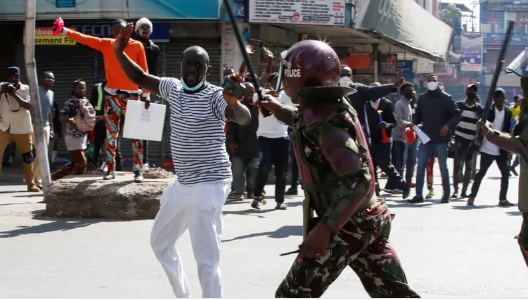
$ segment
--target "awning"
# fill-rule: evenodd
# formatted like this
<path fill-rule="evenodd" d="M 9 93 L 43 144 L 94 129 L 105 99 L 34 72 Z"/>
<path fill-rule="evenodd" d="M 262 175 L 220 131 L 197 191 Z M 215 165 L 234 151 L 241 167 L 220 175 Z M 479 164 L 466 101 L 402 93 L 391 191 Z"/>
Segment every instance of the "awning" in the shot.
<path fill-rule="evenodd" d="M 379 52 L 386 53 L 406 53 L 412 56 L 424 58 L 434 61 L 441 61 L 445 60 L 445 56 L 432 56 L 429 52 L 425 52 L 381 35 L 351 28 L 341 27 L 319 26 L 307 25 L 273 24 L 273 26 L 285 29 L 302 34 L 308 35 L 311 38 L 321 40 L 327 42 L 333 47 L 347 47 L 355 50 L 372 51 L 372 45 L 377 43 Z"/>
<path fill-rule="evenodd" d="M 453 32 L 452 28 L 436 18 L 413 1 L 405 0 L 362 0 L 357 2 L 356 9 L 355 28 L 371 36 L 379 39 L 388 40 L 387 42 L 405 47 L 409 47 L 424 54 L 424 58 L 428 56 L 434 60 L 445 60 L 450 47 Z"/>

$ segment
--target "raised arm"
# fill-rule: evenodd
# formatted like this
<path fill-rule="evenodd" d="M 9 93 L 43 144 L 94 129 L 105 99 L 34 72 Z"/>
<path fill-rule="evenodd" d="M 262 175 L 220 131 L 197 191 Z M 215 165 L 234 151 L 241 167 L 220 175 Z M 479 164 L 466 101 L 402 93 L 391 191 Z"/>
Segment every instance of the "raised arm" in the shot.
<path fill-rule="evenodd" d="M 64 34 L 76 41 L 99 51 L 103 51 L 102 50 L 106 41 L 104 39 L 92 36 L 82 34 L 82 33 L 75 31 L 69 30 L 65 27 L 62 32 L 62 34 Z"/>
<path fill-rule="evenodd" d="M 114 50 L 116 57 L 120 64 L 124 72 L 131 81 L 140 86 L 159 95 L 160 93 L 159 88 L 160 82 L 160 78 L 156 76 L 151 75 L 147 73 L 137 64 L 128 57 L 124 52 L 124 50 L 128 44 L 131 35 L 133 31 L 133 23 L 128 23 L 126 27 L 124 28 L 116 39 L 114 45 Z"/>

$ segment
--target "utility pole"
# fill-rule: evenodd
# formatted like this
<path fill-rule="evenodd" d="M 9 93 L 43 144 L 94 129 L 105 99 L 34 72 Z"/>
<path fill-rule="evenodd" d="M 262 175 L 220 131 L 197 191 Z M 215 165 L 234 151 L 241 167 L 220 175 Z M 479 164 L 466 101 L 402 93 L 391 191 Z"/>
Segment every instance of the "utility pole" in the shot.
<path fill-rule="evenodd" d="M 51 179 L 49 165 L 47 148 L 44 139 L 42 116 L 38 87 L 37 71 L 36 62 L 34 57 L 35 51 L 36 0 L 26 0 L 25 40 L 25 61 L 30 90 L 32 107 L 31 112 L 34 130 L 35 130 L 36 144 L 35 148 L 38 154 L 36 159 L 38 159 L 40 164 L 44 193 L 44 197 L 46 197 L 46 193 L 51 183 Z"/>

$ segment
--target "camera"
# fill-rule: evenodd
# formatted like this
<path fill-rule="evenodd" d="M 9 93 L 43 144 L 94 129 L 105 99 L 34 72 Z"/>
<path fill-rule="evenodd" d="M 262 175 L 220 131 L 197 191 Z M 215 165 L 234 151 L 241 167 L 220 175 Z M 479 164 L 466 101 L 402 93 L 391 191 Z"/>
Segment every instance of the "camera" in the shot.
<path fill-rule="evenodd" d="M 6 86 L 6 91 L 9 93 L 13 92 L 15 89 L 14 85 L 12 83 L 8 83 Z"/>

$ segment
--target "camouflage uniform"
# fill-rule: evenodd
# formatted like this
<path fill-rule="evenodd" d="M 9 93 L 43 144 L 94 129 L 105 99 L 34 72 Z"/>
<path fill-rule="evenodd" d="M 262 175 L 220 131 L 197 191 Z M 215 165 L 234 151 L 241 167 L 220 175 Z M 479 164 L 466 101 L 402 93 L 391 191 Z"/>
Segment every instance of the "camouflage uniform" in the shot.
<path fill-rule="evenodd" d="M 372 175 L 374 171 L 368 150 L 368 146 L 355 111 L 346 99 L 335 97 L 340 100 L 322 102 L 306 100 L 299 109 L 284 107 L 274 115 L 277 119 L 293 127 L 293 143 L 305 194 L 304 209 L 304 237 L 309 232 L 308 223 L 314 223 L 313 212 L 319 217 L 314 220 L 325 223 L 333 230 L 328 247 L 321 257 L 297 259 L 276 292 L 276 297 L 320 297 L 345 268 L 349 266 L 357 273 L 370 297 L 419 297 L 407 284 L 407 280 L 397 255 L 389 240 L 391 225 L 391 215 L 384 200 L 376 198 L 374 193 L 375 181 Z M 341 87 L 324 87 L 322 88 L 305 88 L 299 93 L 316 94 L 332 99 L 330 95 Z"/>
<path fill-rule="evenodd" d="M 517 125 L 515 126 L 511 135 L 494 130 L 489 130 L 486 135 L 486 139 L 492 143 L 504 149 L 513 153 L 519 154 L 521 151 L 528 154 L 528 100 L 525 97 L 521 102 L 521 111 Z M 528 162 L 523 160 L 521 164 L 521 167 L 519 179 L 518 200 L 518 207 L 521 212 L 523 217 L 523 221 L 518 239 L 518 243 L 522 254 L 528 267 L 528 185 L 526 184 L 528 181 Z M 528 78 L 523 77 L 521 80 L 521 85 L 524 95 L 528 95 Z"/>

